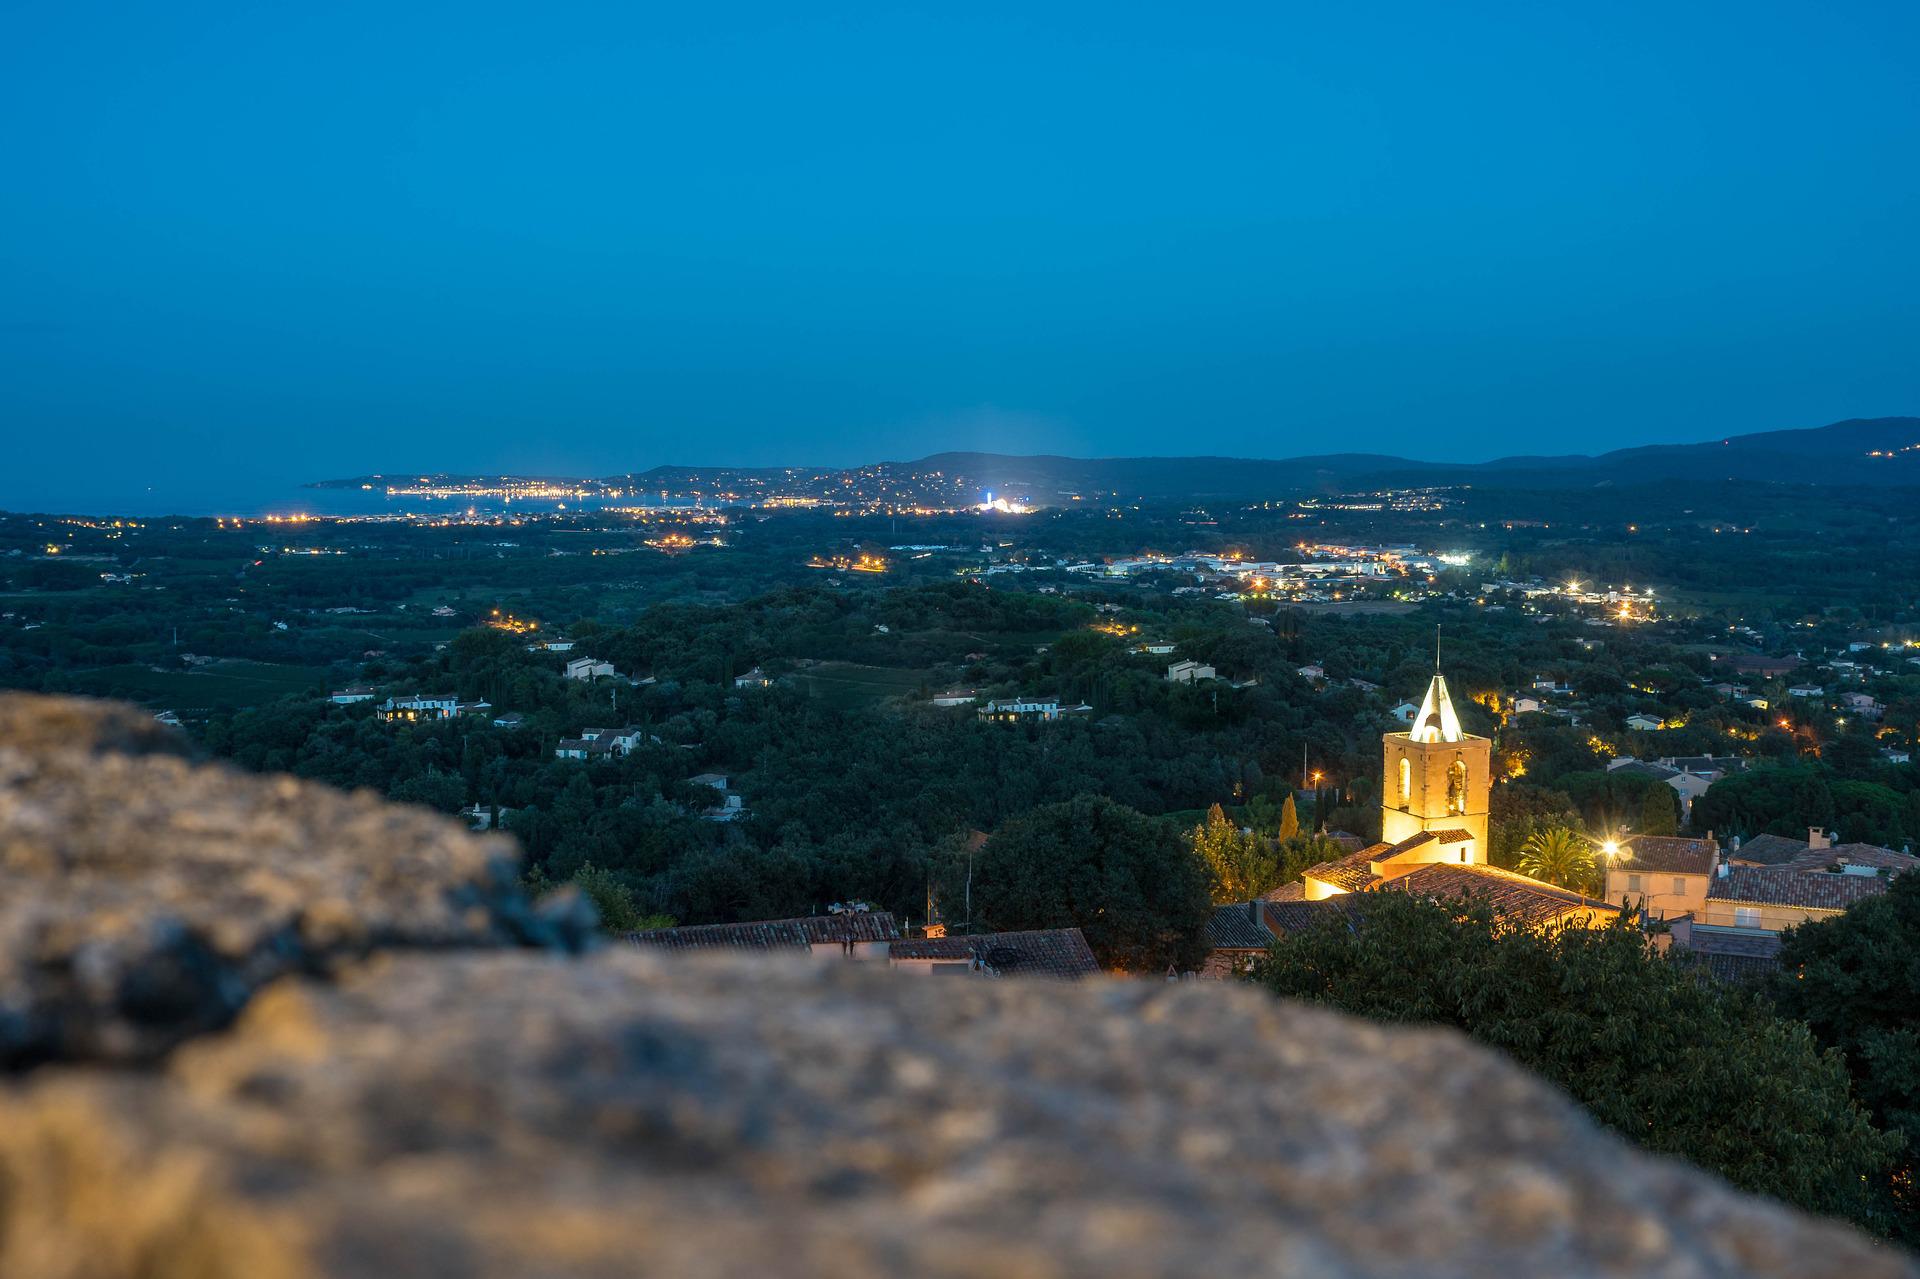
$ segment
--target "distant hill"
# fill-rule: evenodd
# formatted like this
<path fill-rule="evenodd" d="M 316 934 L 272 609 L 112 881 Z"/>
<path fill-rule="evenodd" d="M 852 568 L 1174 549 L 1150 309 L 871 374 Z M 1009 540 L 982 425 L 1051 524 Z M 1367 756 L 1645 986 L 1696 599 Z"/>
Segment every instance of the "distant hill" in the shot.
<path fill-rule="evenodd" d="M 1594 455 L 1519 455 L 1478 463 L 1422 461 L 1387 455 L 1352 453 L 1269 459 L 1200 456 L 1083 459 L 1048 455 L 1022 456 L 950 451 L 915 460 L 873 464 L 862 471 L 885 471 L 895 483 L 928 477 L 928 486 L 997 492 L 1047 503 L 1067 494 L 1103 493 L 1151 499 L 1240 499 L 1290 493 L 1349 492 L 1374 488 L 1464 484 L 1493 489 L 1587 488 L 1685 481 L 1726 481 L 1841 486 L 1920 487 L 1920 417 L 1847 420 L 1816 428 L 1737 435 L 1706 443 L 1643 446 Z M 828 491 L 851 484 L 854 472 L 829 468 L 671 467 L 590 480 L 553 478 L 553 483 L 677 491 L 748 478 L 783 489 Z M 358 487 L 380 476 L 318 482 L 314 487 Z M 482 483 L 488 476 L 438 476 L 440 482 Z"/>
<path fill-rule="evenodd" d="M 1748 434 L 1705 443 L 1642 446 L 1598 455 L 1513 456 L 1480 463 L 1428 462 L 1378 454 L 1330 454 L 1281 459 L 1202 457 L 1079 459 L 1049 456 L 1019 457 L 977 453 L 944 453 L 893 466 L 897 470 L 963 475 L 981 487 L 1046 494 L 1093 491 L 1121 492 L 1146 497 L 1240 497 L 1284 491 L 1326 491 L 1429 484 L 1467 484 L 1488 488 L 1563 488 L 1654 483 L 1678 480 L 1768 482 L 1881 487 L 1920 486 L 1920 417 L 1849 420 L 1817 428 Z"/>

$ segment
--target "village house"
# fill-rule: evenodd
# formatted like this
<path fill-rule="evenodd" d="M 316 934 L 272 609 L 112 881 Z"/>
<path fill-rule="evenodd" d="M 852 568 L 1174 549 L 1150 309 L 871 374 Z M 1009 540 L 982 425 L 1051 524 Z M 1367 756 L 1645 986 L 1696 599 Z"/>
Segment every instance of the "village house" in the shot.
<path fill-rule="evenodd" d="M 1662 782 L 1674 790 L 1680 801 L 1682 823 L 1690 821 L 1693 802 L 1729 773 L 1744 770 L 1747 762 L 1737 757 L 1706 756 L 1666 757 L 1652 761 L 1642 761 L 1630 756 L 1616 757 L 1608 762 L 1608 772 L 1643 777 Z"/>
<path fill-rule="evenodd" d="M 333 692 L 328 696 L 331 702 L 342 705 L 358 703 L 372 700 L 378 693 L 372 686 L 354 685 Z"/>
<path fill-rule="evenodd" d="M 1092 709 L 1085 706 L 1064 708 L 1057 697 L 1018 696 L 1013 698 L 990 700 L 982 705 L 977 712 L 982 719 L 999 722 L 1036 721 L 1051 722 L 1067 714 Z"/>
<path fill-rule="evenodd" d="M 1207 958 L 1196 975 L 1202 979 L 1219 980 L 1245 976 L 1265 954 L 1276 936 L 1267 922 L 1264 902 L 1254 901 L 1216 906 L 1203 929 L 1203 940 L 1207 950 Z"/>
<path fill-rule="evenodd" d="M 589 743 L 589 753 L 595 755 L 609 755 L 626 756 L 646 742 L 658 743 L 659 739 L 646 733 L 641 726 L 629 725 L 618 728 L 591 727 L 582 729 L 580 737 Z"/>
<path fill-rule="evenodd" d="M 1782 930 L 1807 922 L 1833 918 L 1863 900 L 1885 892 L 1893 876 L 1920 869 L 1920 858 L 1872 845 L 1835 843 L 1827 831 L 1814 827 L 1806 841 L 1766 833 L 1744 843 L 1735 839 L 1717 866 L 1703 905 L 1691 916 L 1672 921 L 1673 946 L 1695 953 L 1715 976 L 1749 981 L 1776 968 Z"/>
<path fill-rule="evenodd" d="M 1856 692 L 1850 692 L 1843 695 L 1841 700 L 1847 713 L 1871 720 L 1879 720 L 1883 715 L 1886 707 L 1870 694 Z"/>
<path fill-rule="evenodd" d="M 1690 914 L 1697 916 L 1705 909 L 1707 893 L 1720 858 L 1719 846 L 1713 839 L 1641 835 L 1626 839 L 1615 857 L 1606 859 L 1604 897 L 1610 902 L 1645 910 L 1649 918 L 1662 920 Z"/>
<path fill-rule="evenodd" d="M 1636 713 L 1627 717 L 1624 723 L 1629 730 L 1646 732 L 1657 731 L 1663 729 L 1663 721 L 1657 718 L 1643 714 Z"/>
<path fill-rule="evenodd" d="M 756 666 L 745 673 L 734 677 L 733 684 L 736 689 L 757 688 L 763 688 L 770 687 L 773 681 L 760 667 Z"/>
<path fill-rule="evenodd" d="M 710 772 L 696 775 L 688 779 L 690 784 L 711 790 L 717 802 L 701 811 L 702 820 L 723 823 L 729 823 L 745 819 L 749 814 L 742 796 L 729 790 L 729 779 L 727 775 Z"/>
<path fill-rule="evenodd" d="M 492 723 L 494 727 L 511 731 L 521 728 L 526 720 L 525 715 L 519 712 L 507 712 L 493 718 Z"/>
<path fill-rule="evenodd" d="M 1216 679 L 1217 675 L 1214 667 L 1191 660 L 1184 660 L 1167 666 L 1166 681 L 1173 683 L 1191 683 Z"/>
<path fill-rule="evenodd" d="M 1871 865 L 1901 870 L 1920 867 L 1920 858 L 1914 858 L 1909 850 L 1896 851 L 1881 846 L 1858 842 L 1842 842 L 1836 839 L 1837 832 L 1820 827 L 1809 827 L 1807 840 L 1767 833 L 1744 840 L 1736 837 L 1729 846 L 1727 860 L 1735 866 L 1772 867 L 1789 866 L 1823 868 L 1845 864 Z"/>
<path fill-rule="evenodd" d="M 616 672 L 612 663 L 599 660 L 589 656 L 583 656 L 567 660 L 565 667 L 566 678 L 591 682 L 598 678 L 615 676 Z"/>
<path fill-rule="evenodd" d="M 1886 892 L 1893 870 L 1865 866 L 1860 873 L 1800 869 L 1793 866 L 1760 867 L 1720 865 L 1694 931 L 1731 929 L 1775 933 L 1808 921 L 1833 918 L 1861 900 Z"/>
<path fill-rule="evenodd" d="M 931 704 L 937 707 L 949 708 L 968 705 L 978 700 L 976 690 L 949 690 L 934 695 L 931 699 Z"/>
<path fill-rule="evenodd" d="M 380 718 L 392 722 L 451 719 L 459 713 L 460 701 L 452 695 L 429 695 L 414 694 L 402 697 L 389 697 L 378 710 Z"/>

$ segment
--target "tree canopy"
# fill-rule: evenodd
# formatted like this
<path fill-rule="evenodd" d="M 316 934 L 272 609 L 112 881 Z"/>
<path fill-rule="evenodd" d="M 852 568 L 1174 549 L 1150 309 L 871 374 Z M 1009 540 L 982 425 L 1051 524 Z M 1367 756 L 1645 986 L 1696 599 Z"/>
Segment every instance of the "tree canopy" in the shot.
<path fill-rule="evenodd" d="M 1895 1233 L 1909 1243 L 1920 1241 L 1920 1192 L 1914 1180 L 1920 1155 L 1920 873 L 1896 877 L 1886 893 L 1859 903 L 1841 915 L 1788 930 L 1783 939 L 1780 971 L 1771 991 L 1780 1011 L 1806 1023 L 1820 1044 L 1843 1051 L 1859 1097 L 1877 1123 L 1904 1136 L 1906 1144 L 1888 1184 L 1895 1211 Z"/>
<path fill-rule="evenodd" d="M 1438 903 L 1385 892 L 1368 901 L 1363 912 L 1279 940 L 1255 977 L 1276 994 L 1328 1004 L 1378 1020 L 1450 1025 L 1511 1057 L 1569 1092 L 1602 1122 L 1647 1149 L 1689 1160 L 1751 1191 L 1773 1195 L 1810 1211 L 1847 1217 L 1876 1229 L 1887 1225 L 1875 1187 L 1890 1165 L 1899 1139 L 1875 1128 L 1854 1098 L 1840 1053 L 1821 1050 L 1806 1026 L 1779 1016 L 1752 993 L 1706 981 L 1696 969 L 1660 958 L 1632 926 L 1536 933 L 1502 927 L 1482 904 Z"/>
<path fill-rule="evenodd" d="M 977 919 L 987 930 L 1002 931 L 1079 926 L 1103 967 L 1142 974 L 1197 967 L 1203 952 L 1200 934 L 1212 907 L 1207 869 L 1182 836 L 1166 822 L 1150 819 L 1123 805 L 1098 796 L 1083 795 L 1063 803 L 1043 805 L 1007 822 L 987 840 L 974 864 L 973 899 Z"/>
<path fill-rule="evenodd" d="M 1254 833 L 1242 830 L 1226 817 L 1221 805 L 1213 804 L 1204 821 L 1189 833 L 1189 841 L 1208 870 L 1215 903 L 1245 902 L 1260 897 L 1282 883 L 1280 859 L 1274 844 Z"/>

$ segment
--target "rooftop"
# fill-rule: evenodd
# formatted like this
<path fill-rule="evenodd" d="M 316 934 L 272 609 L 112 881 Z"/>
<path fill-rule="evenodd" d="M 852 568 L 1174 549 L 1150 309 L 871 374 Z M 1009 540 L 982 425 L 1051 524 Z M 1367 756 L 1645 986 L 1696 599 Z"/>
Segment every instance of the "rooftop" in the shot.
<path fill-rule="evenodd" d="M 1357 894 L 1348 893 L 1316 901 L 1295 900 L 1283 901 L 1269 900 L 1263 903 L 1267 926 L 1278 936 L 1287 936 L 1313 927 L 1320 921 L 1336 915 L 1346 915 L 1364 903 Z"/>
<path fill-rule="evenodd" d="M 1786 862 L 1788 869 L 1806 872 L 1825 872 L 1830 867 L 1844 863 L 1859 866 L 1904 871 L 1920 868 L 1920 857 L 1879 846 L 1863 843 L 1845 843 L 1822 849 L 1808 849 Z"/>
<path fill-rule="evenodd" d="M 1264 950 L 1272 940 L 1272 934 L 1261 916 L 1261 903 L 1233 903 L 1216 907 L 1202 930 L 1203 941 L 1209 950 L 1229 949 Z"/>
<path fill-rule="evenodd" d="M 1722 980 L 1740 982 L 1756 980 L 1778 969 L 1778 956 L 1781 946 L 1778 934 L 1718 928 L 1695 924 L 1690 931 L 1689 943 L 1685 951 L 1697 957 L 1711 975 Z"/>
<path fill-rule="evenodd" d="M 1746 861 L 1767 866 L 1784 864 L 1808 850 L 1809 846 L 1806 840 L 1774 834 L 1761 834 L 1740 843 L 1739 847 L 1730 849 L 1729 856 L 1731 860 Z"/>
<path fill-rule="evenodd" d="M 1884 875 L 1831 874 L 1770 866 L 1765 867 L 1733 866 L 1725 877 L 1715 877 L 1708 889 L 1709 900 L 1841 911 L 1860 901 L 1884 892 L 1890 879 Z"/>
<path fill-rule="evenodd" d="M 674 950 L 724 949 L 747 950 L 808 949 L 814 944 L 897 941 L 901 935 L 894 917 L 888 912 L 855 912 L 825 916 L 659 929 L 627 934 L 627 940 L 636 944 Z"/>
<path fill-rule="evenodd" d="M 1616 915 L 1617 908 L 1574 891 L 1491 866 L 1437 863 L 1420 867 L 1388 883 L 1381 891 L 1405 891 L 1435 898 L 1464 897 L 1488 903 L 1503 922 L 1525 926 L 1548 923 L 1581 908 Z"/>
<path fill-rule="evenodd" d="M 1381 878 L 1371 870 L 1371 863 L 1391 846 L 1375 844 L 1334 860 L 1321 863 L 1307 869 L 1303 875 L 1347 892 L 1361 891 Z"/>
<path fill-rule="evenodd" d="M 1099 965 L 1079 928 L 1066 928 L 964 936 L 907 939 L 893 942 L 889 949 L 890 958 L 978 962 L 982 968 L 997 976 L 1036 976 L 1073 980 L 1099 974 Z"/>
<path fill-rule="evenodd" d="M 1708 875 L 1712 873 L 1718 858 L 1718 844 L 1715 840 L 1667 836 L 1640 835 L 1631 838 L 1623 846 L 1616 868 L 1630 872 L 1643 872 Z"/>

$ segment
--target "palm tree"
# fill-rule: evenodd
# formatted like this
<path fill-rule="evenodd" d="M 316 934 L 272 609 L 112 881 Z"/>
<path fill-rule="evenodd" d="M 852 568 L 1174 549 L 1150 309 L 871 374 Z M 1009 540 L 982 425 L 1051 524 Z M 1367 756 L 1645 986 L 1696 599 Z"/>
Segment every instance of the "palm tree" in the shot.
<path fill-rule="evenodd" d="M 1562 826 L 1535 831 L 1523 844 L 1517 867 L 1521 873 L 1578 891 L 1590 891 L 1595 877 L 1595 857 L 1593 844 L 1581 834 Z"/>

